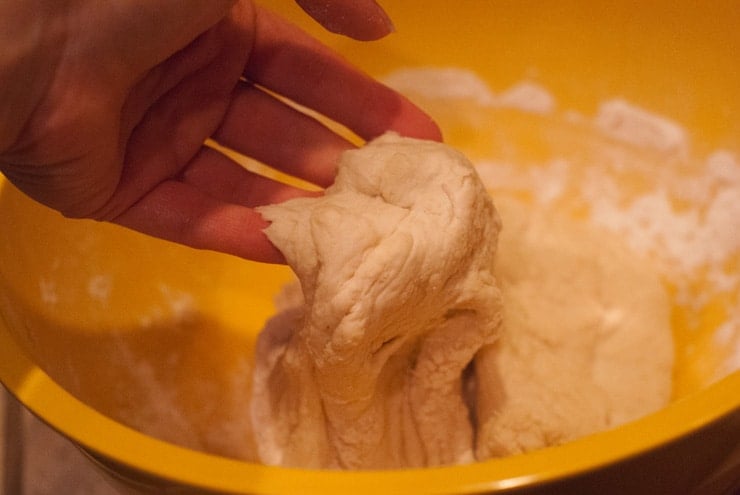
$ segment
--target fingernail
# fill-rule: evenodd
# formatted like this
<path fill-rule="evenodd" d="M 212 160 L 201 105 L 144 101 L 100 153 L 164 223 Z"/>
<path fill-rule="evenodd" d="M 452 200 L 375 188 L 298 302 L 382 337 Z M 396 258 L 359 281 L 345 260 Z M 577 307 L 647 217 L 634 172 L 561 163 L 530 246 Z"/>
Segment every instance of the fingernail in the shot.
<path fill-rule="evenodd" d="M 396 32 L 395 26 L 392 20 L 385 10 L 376 2 L 374 3 L 377 7 L 377 14 L 381 23 L 382 23 L 386 30 L 386 35 Z"/>

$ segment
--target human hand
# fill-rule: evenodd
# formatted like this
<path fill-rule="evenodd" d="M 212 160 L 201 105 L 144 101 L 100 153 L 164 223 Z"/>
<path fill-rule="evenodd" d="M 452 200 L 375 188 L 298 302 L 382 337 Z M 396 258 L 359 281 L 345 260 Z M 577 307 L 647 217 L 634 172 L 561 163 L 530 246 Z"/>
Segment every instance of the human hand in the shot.
<path fill-rule="evenodd" d="M 70 217 L 110 221 L 164 239 L 262 261 L 281 262 L 282 256 L 261 232 L 267 223 L 251 208 L 310 193 L 250 173 L 220 153 L 203 145 L 206 138 L 319 186 L 332 183 L 337 155 L 352 144 L 269 93 L 276 93 L 339 122 L 367 140 L 389 130 L 416 137 L 440 139 L 439 130 L 427 116 L 401 96 L 364 75 L 297 28 L 249 1 L 207 0 L 131 0 L 127 2 L 19 0 L 0 5 L 0 24 L 5 50 L 0 56 L 0 168 L 8 179 L 28 195 Z M 391 27 L 370 0 L 300 0 L 302 7 L 331 29 L 368 39 L 380 36 Z M 371 9 L 373 16 L 344 15 L 345 23 L 333 23 L 332 14 L 316 14 L 315 5 L 338 6 L 345 9 Z"/>

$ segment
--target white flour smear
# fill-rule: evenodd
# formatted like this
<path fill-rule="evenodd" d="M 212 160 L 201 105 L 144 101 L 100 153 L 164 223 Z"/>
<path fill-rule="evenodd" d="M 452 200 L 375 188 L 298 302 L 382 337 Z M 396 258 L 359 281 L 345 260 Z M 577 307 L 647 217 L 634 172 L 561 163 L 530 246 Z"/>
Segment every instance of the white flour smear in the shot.
<path fill-rule="evenodd" d="M 604 101 L 592 118 L 572 109 L 558 109 L 555 98 L 541 85 L 529 81 L 521 82 L 496 95 L 474 72 L 456 68 L 412 68 L 396 71 L 385 78 L 385 82 L 423 104 L 434 115 L 436 106 L 447 116 L 456 104 L 465 112 L 481 113 L 466 119 L 478 122 L 485 120 L 493 130 L 480 129 L 480 148 L 491 148 L 485 140 L 499 140 L 498 148 L 476 160 L 478 170 L 483 180 L 494 193 L 509 193 L 527 196 L 540 206 L 564 208 L 585 217 L 594 225 L 618 233 L 635 251 L 652 259 L 665 279 L 675 290 L 675 303 L 697 314 L 713 301 L 723 300 L 727 319 L 717 326 L 713 341 L 720 353 L 726 357 L 716 379 L 740 368 L 740 159 L 732 152 L 719 149 L 706 156 L 697 156 L 692 150 L 690 135 L 681 125 L 620 98 Z M 516 109 L 532 118 L 511 134 L 507 129 L 516 123 L 500 111 Z M 533 144 L 549 146 L 547 158 L 534 158 L 522 151 Z M 502 146 L 500 134 L 511 141 Z"/>
<path fill-rule="evenodd" d="M 544 114 L 553 110 L 555 106 L 555 100 L 547 90 L 534 82 L 524 81 L 497 95 L 474 72 L 467 69 L 449 68 L 426 68 L 400 69 L 390 74 L 384 78 L 384 82 L 400 92 L 416 94 L 432 99 L 455 100 L 471 100 L 484 107 L 516 108 L 522 111 Z"/>

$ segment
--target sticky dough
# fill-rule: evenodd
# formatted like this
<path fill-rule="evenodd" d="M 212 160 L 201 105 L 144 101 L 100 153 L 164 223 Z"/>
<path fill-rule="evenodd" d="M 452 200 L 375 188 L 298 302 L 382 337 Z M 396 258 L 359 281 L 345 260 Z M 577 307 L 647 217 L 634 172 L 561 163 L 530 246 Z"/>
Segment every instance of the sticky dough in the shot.
<path fill-rule="evenodd" d="M 318 468 L 372 469 L 456 464 L 552 445 L 615 425 L 660 407 L 669 398 L 672 352 L 665 294 L 653 272 L 619 245 L 563 219 L 535 218 L 515 202 L 506 203 L 500 253 L 495 256 L 502 222 L 468 159 L 445 145 L 386 134 L 361 149 L 344 153 L 335 184 L 322 197 L 297 199 L 260 209 L 264 217 L 272 222 L 266 233 L 298 275 L 300 290 L 286 291 L 280 312 L 268 322 L 258 341 L 251 413 L 260 460 L 266 464 Z"/>
<path fill-rule="evenodd" d="M 287 311 L 269 324 L 258 342 L 253 413 L 259 455 L 264 463 L 310 467 L 379 468 L 448 464 L 473 461 L 473 431 L 462 391 L 462 373 L 482 346 L 494 341 L 501 321 L 500 293 L 492 273 L 499 223 L 493 204 L 469 162 L 459 152 L 441 144 L 385 135 L 360 150 L 344 153 L 335 184 L 320 198 L 298 199 L 260 210 L 272 224 L 265 232 L 298 274 L 306 304 Z"/>

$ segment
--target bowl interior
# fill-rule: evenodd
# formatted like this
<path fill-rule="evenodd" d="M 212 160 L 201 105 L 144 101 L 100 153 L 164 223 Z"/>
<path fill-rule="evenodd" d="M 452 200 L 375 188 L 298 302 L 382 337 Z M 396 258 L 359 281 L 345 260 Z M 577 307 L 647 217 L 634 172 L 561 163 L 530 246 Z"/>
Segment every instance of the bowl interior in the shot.
<path fill-rule="evenodd" d="M 442 1 L 411 1 L 387 5 L 398 33 L 378 43 L 363 44 L 327 35 L 307 21 L 291 2 L 273 2 L 273 7 L 298 22 L 375 75 L 385 76 L 400 68 L 454 68 L 469 71 L 493 93 L 500 95 L 524 80 L 537 85 L 553 98 L 545 111 L 530 111 L 520 105 L 481 107 L 478 93 L 442 96 L 411 87 L 404 88 L 440 121 L 448 141 L 478 162 L 489 161 L 528 165 L 566 158 L 582 171 L 605 157 L 604 148 L 619 150 L 621 158 L 645 167 L 699 167 L 718 149 L 737 154 L 740 149 L 740 71 L 734 57 L 740 52 L 740 38 L 736 30 L 740 15 L 729 1 L 700 6 L 660 2 L 599 5 L 588 2 L 468 2 L 454 8 Z M 273 297 L 292 276 L 287 268 L 257 264 L 214 253 L 195 251 L 98 222 L 68 220 L 28 200 L 4 180 L 0 190 L 0 301 L 4 338 L 10 337 L 24 355 L 3 365 L 3 381 L 16 393 L 43 408 L 39 393 L 56 383 L 87 406 L 109 418 L 172 443 L 226 457 L 253 460 L 253 445 L 232 440 L 251 437 L 247 414 L 254 338 L 274 310 Z M 673 321 L 677 348 L 674 399 L 691 399 L 734 370 L 730 365 L 740 330 L 731 327 L 723 341 L 716 336 L 739 299 L 735 285 L 728 290 L 715 290 L 697 306 L 675 298 Z M 594 130 L 588 118 L 598 113 L 601 102 L 620 98 L 680 124 L 690 138 L 689 160 L 655 149 L 647 151 L 609 140 Z M 114 432 L 103 428 L 102 435 L 124 435 L 132 453 L 146 451 L 149 440 L 126 429 Z M 78 431 L 83 419 L 69 416 L 46 419 L 63 431 Z M 644 178 L 622 175 L 619 186 L 629 191 L 644 187 Z M 740 397 L 722 392 L 719 400 L 727 411 L 740 405 Z M 669 431 L 629 446 L 635 450 L 666 439 Z M 740 273 L 735 253 L 724 268 L 731 278 Z M 706 277 L 698 274 L 692 294 L 706 293 Z M 610 453 L 596 453 L 591 464 L 611 462 Z M 262 476 L 280 476 L 279 471 L 251 466 Z M 564 462 L 552 456 L 548 477 Z M 162 461 L 149 456 L 147 469 L 157 470 Z M 578 202 L 561 204 L 579 215 Z M 71 396 L 60 394 L 59 401 L 72 401 Z M 214 457 L 213 463 L 233 462 Z"/>

